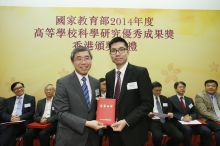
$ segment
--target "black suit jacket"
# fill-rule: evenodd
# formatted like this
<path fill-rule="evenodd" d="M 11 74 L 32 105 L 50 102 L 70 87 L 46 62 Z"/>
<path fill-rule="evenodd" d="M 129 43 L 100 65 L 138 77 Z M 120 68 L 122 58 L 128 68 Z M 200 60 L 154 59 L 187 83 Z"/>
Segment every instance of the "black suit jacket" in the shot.
<path fill-rule="evenodd" d="M 2 110 L 5 104 L 6 99 L 2 97 L 0 97 L 0 123 L 2 120 Z"/>
<path fill-rule="evenodd" d="M 26 122 L 27 124 L 33 121 L 33 117 L 35 110 L 35 97 L 27 94 L 24 95 L 22 110 L 22 115 L 20 117 L 21 120 L 26 120 Z M 11 119 L 12 114 L 14 107 L 16 99 L 16 96 L 12 96 L 14 97 L 7 98 L 6 101 L 5 105 L 2 112 L 2 118 L 4 122 L 9 122 Z M 25 107 L 26 104 L 30 104 L 30 107 Z"/>
<path fill-rule="evenodd" d="M 41 119 L 44 113 L 46 102 L 46 98 L 39 100 L 37 106 L 36 113 L 35 111 L 34 121 L 36 122 L 40 122 Z M 51 116 L 47 118 L 47 122 L 52 122 L 52 123 L 57 121 L 57 118 L 54 107 L 53 108 L 53 104 L 52 103 L 51 110 Z"/>
<path fill-rule="evenodd" d="M 192 120 L 196 119 L 198 115 L 197 116 L 197 111 L 194 104 L 193 100 L 191 98 L 184 96 L 185 101 L 186 113 L 184 113 L 184 112 L 181 105 L 180 101 L 177 95 L 173 95 L 175 96 L 172 96 L 168 98 L 169 100 L 169 106 L 170 106 L 172 111 L 174 115 L 174 119 L 179 120 L 181 120 L 181 117 L 183 117 L 188 114 L 192 117 Z"/>
<path fill-rule="evenodd" d="M 148 139 L 148 135 L 147 130 L 148 132 L 147 114 L 153 109 L 153 98 L 151 81 L 148 72 L 146 68 L 135 66 L 128 63 L 122 83 L 120 96 L 119 103 L 119 113 L 118 117 L 120 121 L 121 120 L 125 119 L 125 120 L 129 126 L 125 126 L 121 133 L 122 138 L 125 145 L 128 146 L 141 145 L 145 143 Z M 114 68 L 113 70 L 112 70 L 106 74 L 106 85 L 107 87 L 106 98 L 113 98 L 114 94 L 115 78 L 116 72 Z M 127 89 L 127 83 L 137 82 L 138 89 L 134 89 L 130 90 Z M 111 130 L 110 128 L 110 132 L 114 132 Z"/>
<path fill-rule="evenodd" d="M 161 95 L 159 96 L 160 100 L 160 103 L 164 114 L 166 114 L 173 111 L 171 109 L 169 106 L 168 98 L 165 96 Z M 168 120 L 168 118 L 165 118 L 165 120 Z M 152 112 L 153 112 L 153 111 L 152 110 Z"/>

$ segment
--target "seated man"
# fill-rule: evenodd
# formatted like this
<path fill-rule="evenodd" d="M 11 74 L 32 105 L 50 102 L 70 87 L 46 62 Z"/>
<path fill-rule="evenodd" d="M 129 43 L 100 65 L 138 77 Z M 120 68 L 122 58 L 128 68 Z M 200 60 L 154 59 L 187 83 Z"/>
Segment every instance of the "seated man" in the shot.
<path fill-rule="evenodd" d="M 220 104 L 219 106 L 220 99 L 220 95 L 217 91 L 218 87 L 218 82 L 214 80 L 208 80 L 206 81 L 205 82 L 205 90 L 197 94 L 195 100 L 198 112 L 199 118 L 207 123 L 206 126 L 211 129 L 214 133 L 215 134 L 216 146 L 220 146 L 220 125 L 215 122 L 220 122 L 220 108 L 219 110 Z"/>
<path fill-rule="evenodd" d="M 172 111 L 174 115 L 174 119 L 170 121 L 183 133 L 184 139 L 184 146 L 191 146 L 191 141 L 192 133 L 199 134 L 200 134 L 200 146 L 211 146 L 211 134 L 212 136 L 211 130 L 204 125 L 200 125 L 190 126 L 181 124 L 178 120 L 185 121 L 183 122 L 188 122 L 197 118 L 197 111 L 194 105 L 194 103 L 192 99 L 188 97 L 184 96 L 186 84 L 184 82 L 180 81 L 174 84 L 174 88 L 177 94 L 178 95 L 174 95 L 169 98 L 168 99 Z"/>
<path fill-rule="evenodd" d="M 35 97 L 24 93 L 24 84 L 20 82 L 16 82 L 11 85 L 11 89 L 15 95 L 15 96 L 6 99 L 5 105 L 2 112 L 2 118 L 3 122 L 13 122 L 23 120 L 27 120 L 19 124 L 11 125 L 7 126 L 3 126 L 1 127 L 2 131 L 0 138 L 0 146 L 15 146 L 16 142 L 16 137 L 20 136 L 26 131 L 26 127 L 29 123 L 33 122 L 33 117 L 35 110 Z"/>
<path fill-rule="evenodd" d="M 152 85 L 153 97 L 154 101 L 154 105 L 153 112 L 156 113 L 168 114 L 168 117 L 166 118 L 159 117 L 155 116 L 151 111 L 148 115 L 151 119 L 152 118 L 149 129 L 150 130 L 152 134 L 153 142 L 154 146 L 161 146 L 161 144 L 163 137 L 163 132 L 164 132 L 172 138 L 166 143 L 166 145 L 171 146 L 178 146 L 182 143 L 183 139 L 183 135 L 182 134 L 169 120 L 173 118 L 173 114 L 170 109 L 168 105 L 168 98 L 162 95 L 161 96 L 162 86 L 159 82 L 153 82 Z"/>
<path fill-rule="evenodd" d="M 34 117 L 34 121 L 37 122 L 41 123 L 42 124 L 51 123 L 53 124 L 44 129 L 42 129 L 32 128 L 27 130 L 24 135 L 24 146 L 32 146 L 34 138 L 38 137 L 40 142 L 40 145 L 43 146 L 50 146 L 50 136 L 55 134 L 56 133 L 57 125 L 57 120 L 55 111 L 53 105 L 52 107 L 53 98 L 55 91 L 55 89 L 52 84 L 48 84 L 45 88 L 44 91 L 46 95 L 46 98 L 39 100 L 37 105 L 37 109 Z"/>

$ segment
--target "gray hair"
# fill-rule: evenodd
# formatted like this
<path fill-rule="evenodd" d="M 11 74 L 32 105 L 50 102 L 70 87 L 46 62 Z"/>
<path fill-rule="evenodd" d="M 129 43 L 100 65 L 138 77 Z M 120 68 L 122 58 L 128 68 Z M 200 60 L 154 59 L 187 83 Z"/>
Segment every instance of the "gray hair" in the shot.
<path fill-rule="evenodd" d="M 48 86 L 52 86 L 52 87 L 54 90 L 55 92 L 55 86 L 54 88 L 53 84 L 47 84 L 44 89 L 45 91 Z"/>
<path fill-rule="evenodd" d="M 75 48 L 71 53 L 70 57 L 71 61 L 73 61 L 75 54 L 79 52 L 88 51 L 89 54 L 92 61 L 92 57 L 93 58 L 90 50 L 86 47 L 82 46 L 79 46 Z"/>

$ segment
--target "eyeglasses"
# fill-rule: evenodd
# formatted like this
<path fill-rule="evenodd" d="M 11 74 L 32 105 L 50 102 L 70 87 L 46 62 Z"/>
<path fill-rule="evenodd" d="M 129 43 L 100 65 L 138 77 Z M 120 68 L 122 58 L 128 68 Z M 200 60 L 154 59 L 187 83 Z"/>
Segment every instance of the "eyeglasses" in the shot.
<path fill-rule="evenodd" d="M 161 92 L 162 90 L 163 89 L 159 90 L 152 90 L 155 92 Z"/>
<path fill-rule="evenodd" d="M 106 86 L 106 83 L 101 83 L 101 85 Z"/>
<path fill-rule="evenodd" d="M 128 49 L 122 47 L 117 50 L 118 49 L 110 49 L 110 54 L 114 55 L 118 53 L 117 52 L 120 54 L 124 53 L 126 49 L 127 51 Z"/>
<path fill-rule="evenodd" d="M 75 60 L 78 62 L 84 62 L 82 61 L 88 62 L 92 59 L 89 57 L 81 58 L 83 57 L 79 57 L 74 59 Z"/>
<path fill-rule="evenodd" d="M 177 88 L 181 89 L 185 89 L 185 86 L 178 86 Z"/>
<path fill-rule="evenodd" d="M 21 89 L 25 87 L 20 86 L 22 87 L 20 87 L 14 88 L 13 91 L 16 91 Z"/>

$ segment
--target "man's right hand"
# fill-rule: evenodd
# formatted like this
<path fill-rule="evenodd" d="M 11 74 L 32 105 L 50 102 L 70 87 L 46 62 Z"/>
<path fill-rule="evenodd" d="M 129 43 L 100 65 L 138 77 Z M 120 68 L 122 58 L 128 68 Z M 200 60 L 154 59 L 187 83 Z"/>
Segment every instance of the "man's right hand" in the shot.
<path fill-rule="evenodd" d="M 93 121 L 86 121 L 85 126 L 86 126 L 96 131 L 102 128 L 107 128 L 105 127 L 107 126 L 102 123 L 95 120 L 91 120 Z"/>
<path fill-rule="evenodd" d="M 153 118 L 155 116 L 151 111 L 148 115 L 148 117 Z"/>

